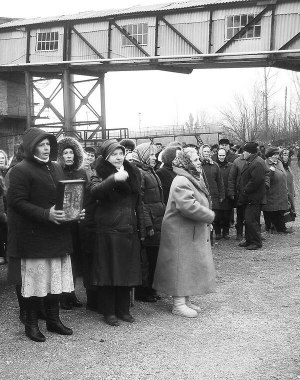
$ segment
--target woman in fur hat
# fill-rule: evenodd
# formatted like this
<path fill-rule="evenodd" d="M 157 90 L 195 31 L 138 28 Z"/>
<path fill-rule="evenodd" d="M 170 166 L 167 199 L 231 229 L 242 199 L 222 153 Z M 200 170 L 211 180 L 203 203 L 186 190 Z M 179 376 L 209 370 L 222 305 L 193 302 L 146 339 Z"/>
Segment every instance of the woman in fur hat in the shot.
<path fill-rule="evenodd" d="M 83 168 L 84 162 L 84 152 L 82 146 L 76 139 L 67 136 L 58 141 L 58 154 L 57 161 L 61 166 L 63 170 L 65 180 L 72 180 L 81 179 L 87 182 L 87 174 Z M 77 222 L 73 222 L 68 224 L 72 234 L 73 247 L 73 251 L 71 255 L 74 284 L 75 287 L 76 278 L 82 275 L 82 255 L 79 236 L 79 226 Z M 63 293 L 60 300 L 60 304 L 63 309 L 70 310 L 74 307 L 82 307 L 82 303 L 78 300 L 74 290 L 70 294 L 66 293 Z"/>
<path fill-rule="evenodd" d="M 140 239 L 144 238 L 143 216 L 141 198 L 141 188 L 140 173 L 134 166 L 124 159 L 125 149 L 115 140 L 106 140 L 102 147 L 101 156 L 97 160 L 95 170 L 97 175 L 92 177 L 91 188 L 91 193 L 98 201 L 95 217 L 95 230 L 96 234 L 93 250 L 93 260 L 92 283 L 98 287 L 99 297 L 105 322 L 112 326 L 119 326 L 118 318 L 126 322 L 133 323 L 134 319 L 130 313 L 130 288 L 141 284 Z"/>

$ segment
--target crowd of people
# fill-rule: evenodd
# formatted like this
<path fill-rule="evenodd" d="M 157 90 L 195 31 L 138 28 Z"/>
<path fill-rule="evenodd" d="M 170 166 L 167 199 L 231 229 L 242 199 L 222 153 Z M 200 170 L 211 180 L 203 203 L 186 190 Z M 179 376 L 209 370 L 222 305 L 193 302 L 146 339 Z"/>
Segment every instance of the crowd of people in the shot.
<path fill-rule="evenodd" d="M 285 234 L 294 232 L 285 224 L 295 217 L 295 196 L 290 149 L 271 146 L 264 150 L 255 142 L 248 142 L 240 146 L 232 146 L 227 138 L 222 138 L 216 146 L 185 144 L 174 141 L 164 147 L 159 143 L 146 142 L 137 145 L 133 139 L 118 140 L 112 139 L 104 141 L 98 154 L 92 146 L 84 148 L 76 139 L 68 136 L 57 141 L 53 135 L 33 126 L 26 130 L 15 156 L 9 166 L 6 153 L 0 150 L 0 264 L 8 263 L 8 282 L 15 286 L 20 312 L 19 320 L 25 325 L 25 333 L 32 341 L 43 342 L 47 339 L 39 328 L 39 319 L 45 319 L 47 330 L 62 335 L 70 335 L 74 332 L 61 321 L 59 308 L 69 310 L 84 306 L 75 293 L 76 279 L 82 276 L 86 294 L 86 308 L 104 315 L 104 321 L 111 326 L 119 326 L 121 320 L 132 324 L 135 320 L 130 311 L 131 297 L 143 302 L 155 302 L 165 294 L 173 297 L 173 314 L 189 318 L 196 318 L 201 309 L 189 297 L 215 292 L 216 284 L 212 250 L 215 240 L 235 238 L 240 246 L 248 250 L 256 250 L 262 247 L 263 239 L 261 231 L 262 214 L 266 231 Z M 83 206 L 78 219 L 67 222 L 64 210 L 56 209 L 57 183 L 64 180 L 82 180 L 85 184 Z M 236 236 L 229 232 L 235 223 Z"/>

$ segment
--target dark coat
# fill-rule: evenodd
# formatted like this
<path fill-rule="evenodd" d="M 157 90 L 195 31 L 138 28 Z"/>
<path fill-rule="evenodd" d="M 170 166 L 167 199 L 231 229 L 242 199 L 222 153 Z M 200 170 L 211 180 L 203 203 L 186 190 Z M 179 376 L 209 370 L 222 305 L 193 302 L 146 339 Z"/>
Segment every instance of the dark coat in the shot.
<path fill-rule="evenodd" d="M 209 162 L 202 162 L 202 166 L 207 182 L 212 202 L 212 209 L 219 209 L 219 200 L 225 198 L 225 190 L 221 173 L 220 169 L 217 163 L 213 161 Z"/>
<path fill-rule="evenodd" d="M 230 200 L 228 193 L 228 182 L 229 174 L 231 170 L 231 166 L 234 165 L 230 162 L 226 162 L 226 161 L 223 163 L 218 162 L 225 190 L 225 197 L 223 201 L 221 202 L 219 202 L 219 209 L 224 210 L 230 210 L 232 207 L 233 209 L 233 201 Z"/>
<path fill-rule="evenodd" d="M 176 177 L 176 173 L 174 172 L 172 166 L 171 168 L 165 165 L 164 166 L 156 171 L 157 176 L 159 177 L 162 185 L 163 193 L 163 197 L 165 205 L 167 205 L 168 200 L 169 196 L 170 188 L 174 178 Z"/>
<path fill-rule="evenodd" d="M 145 226 L 147 231 L 154 229 L 154 236 L 147 236 L 145 240 L 145 245 L 150 246 L 159 246 L 160 243 L 161 227 L 162 222 L 165 211 L 165 205 L 163 199 L 163 192 L 161 183 L 159 178 L 151 167 L 138 162 L 133 163 L 137 166 L 140 171 L 141 175 L 141 187 Z"/>
<path fill-rule="evenodd" d="M 242 170 L 239 184 L 238 189 L 238 202 L 242 204 L 266 204 L 266 177 L 268 173 L 267 168 L 263 159 L 256 154 L 252 154 L 247 160 Z"/>
<path fill-rule="evenodd" d="M 235 202 L 239 205 L 238 200 L 238 188 L 240 180 L 242 170 L 246 162 L 246 159 L 245 159 L 243 154 L 233 161 L 229 174 L 228 181 L 228 187 L 227 191 L 229 198 L 230 196 L 234 197 Z"/>
<path fill-rule="evenodd" d="M 64 179 L 62 168 L 57 164 L 52 162 L 46 163 L 37 161 L 33 156 L 33 150 L 36 144 L 44 138 L 48 138 L 49 134 L 37 128 L 31 128 L 24 138 L 24 148 L 26 152 L 26 158 L 21 162 L 12 168 L 10 174 L 10 185 L 7 193 L 8 207 L 8 256 L 12 257 L 27 258 L 53 258 L 63 256 L 72 252 L 72 246 L 71 235 L 65 223 L 58 225 L 53 222 L 49 221 L 49 216 L 50 208 L 55 205 L 56 199 L 56 188 L 58 181 Z M 52 138 L 55 136 L 49 136 L 52 150 Z"/>
<path fill-rule="evenodd" d="M 91 189 L 91 193 L 98 201 L 95 217 L 95 241 L 93 249 L 93 264 L 92 281 L 93 285 L 104 286 L 133 286 L 141 284 L 141 268 L 140 247 L 139 238 L 144 237 L 143 214 L 140 187 L 141 183 L 139 170 L 125 160 L 124 163 L 124 169 L 129 173 L 129 178 L 124 182 L 115 182 L 114 175 L 118 171 L 112 164 L 101 157 L 97 162 L 96 170 L 97 176 L 92 176 Z"/>
<path fill-rule="evenodd" d="M 277 211 L 282 210 L 280 211 L 288 210 L 288 198 L 287 177 L 286 172 L 280 160 L 275 166 L 270 159 L 266 159 L 266 163 L 270 171 L 270 185 L 269 189 L 267 193 L 267 202 L 263 207 L 263 211 Z"/>

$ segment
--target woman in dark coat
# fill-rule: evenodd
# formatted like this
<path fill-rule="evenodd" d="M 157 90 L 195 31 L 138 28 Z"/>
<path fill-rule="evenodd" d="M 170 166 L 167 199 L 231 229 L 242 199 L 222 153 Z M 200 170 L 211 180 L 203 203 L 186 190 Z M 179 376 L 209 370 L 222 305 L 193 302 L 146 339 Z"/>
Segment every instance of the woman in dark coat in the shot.
<path fill-rule="evenodd" d="M 148 281 L 147 285 L 136 289 L 135 295 L 137 300 L 148 302 L 155 302 L 159 297 L 156 292 L 152 287 L 159 247 L 161 232 L 161 226 L 165 210 L 165 205 L 163 199 L 163 194 L 161 182 L 154 170 L 154 166 L 156 165 L 156 147 L 151 142 L 139 144 L 133 152 L 133 161 L 140 171 L 141 175 L 141 184 L 142 198 L 146 231 L 147 235 L 144 244 L 146 248 L 146 254 L 148 263 Z"/>
<path fill-rule="evenodd" d="M 9 265 L 21 259 L 21 272 L 22 294 L 26 311 L 25 333 L 32 340 L 39 342 L 45 341 L 45 337 L 40 331 L 38 325 L 38 317 L 39 299 L 43 297 L 47 314 L 47 320 L 46 325 L 48 330 L 63 335 L 70 335 L 74 332 L 62 324 L 59 317 L 59 294 L 74 290 L 72 275 L 70 255 L 72 248 L 71 236 L 67 226 L 63 223 L 65 216 L 63 210 L 55 210 L 56 194 L 56 184 L 64 178 L 61 166 L 50 161 L 50 152 L 55 155 L 57 146 L 55 137 L 37 128 L 33 127 L 26 130 L 23 137 L 24 160 L 13 167 L 10 173 L 10 185 L 7 193 L 8 211 L 8 247 Z M 17 274 L 17 279 L 21 276 Z"/>
<path fill-rule="evenodd" d="M 273 226 L 278 233 L 289 233 L 293 232 L 292 230 L 287 228 L 284 219 L 284 213 L 288 208 L 288 199 L 287 176 L 286 172 L 279 158 L 280 149 L 276 147 L 269 147 L 266 152 L 266 159 L 265 161 L 270 172 L 270 186 L 267 193 L 267 204 L 263 204 L 263 211 L 265 222 L 266 230 L 270 231 Z"/>
<path fill-rule="evenodd" d="M 231 238 L 229 236 L 230 222 L 232 211 L 233 204 L 231 200 L 228 195 L 228 183 L 229 173 L 231 169 L 232 163 L 227 161 L 226 156 L 226 150 L 222 148 L 217 151 L 217 161 L 216 161 L 219 166 L 224 186 L 225 190 L 225 195 L 224 200 L 219 202 L 219 208 L 215 210 L 216 214 L 214 222 L 214 227 L 216 235 L 216 239 L 218 240 L 222 238 L 227 239 Z"/>
<path fill-rule="evenodd" d="M 162 186 L 163 192 L 163 196 L 165 205 L 167 205 L 170 189 L 172 182 L 176 175 L 177 174 L 173 171 L 172 162 L 175 158 L 177 154 L 177 152 L 181 151 L 181 147 L 177 146 L 167 146 L 162 153 L 161 158 L 163 165 L 161 168 L 156 171 L 157 176 L 160 178 Z"/>
<path fill-rule="evenodd" d="M 86 181 L 87 185 L 88 180 L 87 174 L 84 168 L 84 152 L 80 143 L 74 138 L 68 136 L 58 140 L 58 154 L 57 161 L 61 166 L 63 170 L 65 180 L 76 180 L 80 179 Z M 79 226 L 78 221 L 73 222 L 69 222 L 68 225 L 72 234 L 73 248 L 71 255 L 72 269 L 73 272 L 74 288 L 76 283 L 76 278 L 82 276 L 82 256 L 80 240 Z M 70 310 L 74 307 L 82 307 L 82 303 L 78 300 L 74 290 L 70 293 L 62 293 L 60 300 L 60 307 L 66 310 Z"/>
<path fill-rule="evenodd" d="M 144 237 L 143 226 L 143 219 L 140 184 L 140 175 L 138 169 L 124 159 L 125 149 L 115 140 L 108 140 L 103 144 L 101 155 L 98 159 L 95 168 L 97 175 L 92 177 L 91 193 L 98 201 L 95 217 L 96 233 L 93 251 L 93 264 L 92 279 L 93 285 L 98 286 L 102 309 L 106 323 L 113 326 L 120 325 L 117 317 L 127 322 L 134 323 L 134 319 L 130 314 L 129 310 L 130 304 L 130 288 L 141 284 L 140 239 Z"/>

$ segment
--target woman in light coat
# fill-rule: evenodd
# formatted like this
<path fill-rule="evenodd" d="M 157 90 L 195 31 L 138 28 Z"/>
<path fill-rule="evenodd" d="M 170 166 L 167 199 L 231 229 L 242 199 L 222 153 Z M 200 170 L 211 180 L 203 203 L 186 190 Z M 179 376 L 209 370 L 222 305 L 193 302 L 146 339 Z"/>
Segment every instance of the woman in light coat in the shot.
<path fill-rule="evenodd" d="M 172 183 L 166 212 L 162 222 L 161 240 L 153 286 L 158 291 L 173 296 L 174 306 L 171 313 L 185 317 L 196 317 L 201 308 L 190 303 L 189 296 L 211 293 L 215 291 L 215 273 L 210 241 L 210 234 L 211 224 L 214 219 L 214 213 L 211 209 L 211 203 L 209 193 L 203 178 L 200 160 L 194 148 L 187 148 L 184 152 L 180 152 L 173 162 L 173 169 L 177 174 Z"/>

